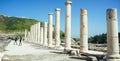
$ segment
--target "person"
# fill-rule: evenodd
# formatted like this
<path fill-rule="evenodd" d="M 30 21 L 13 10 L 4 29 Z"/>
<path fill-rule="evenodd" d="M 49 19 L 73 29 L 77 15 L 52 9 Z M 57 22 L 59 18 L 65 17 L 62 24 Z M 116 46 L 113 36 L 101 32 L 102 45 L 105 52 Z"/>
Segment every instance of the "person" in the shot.
<path fill-rule="evenodd" d="M 22 36 L 20 36 L 19 39 L 19 46 L 23 45 L 22 44 Z"/>
<path fill-rule="evenodd" d="M 14 40 L 15 40 L 14 45 L 16 44 L 17 45 L 18 36 L 16 36 Z"/>

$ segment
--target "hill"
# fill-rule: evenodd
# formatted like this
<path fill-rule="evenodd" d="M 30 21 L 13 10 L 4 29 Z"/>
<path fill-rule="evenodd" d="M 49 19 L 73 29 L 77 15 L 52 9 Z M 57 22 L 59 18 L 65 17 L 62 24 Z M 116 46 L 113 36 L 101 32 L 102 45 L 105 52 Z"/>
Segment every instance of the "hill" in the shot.
<path fill-rule="evenodd" d="M 15 31 L 19 32 L 20 31 L 24 31 L 25 29 L 30 30 L 30 26 L 36 23 L 37 21 L 38 23 L 38 20 L 27 18 L 13 17 L 6 16 L 4 15 L 0 15 L 0 31 L 11 32 Z M 60 38 L 64 39 L 64 33 L 61 29 L 60 32 Z M 43 22 L 41 20 L 40 23 L 41 21 L 41 26 L 43 26 Z M 55 36 L 55 32 L 53 32 L 53 38 Z M 53 26 L 54 26 L 54 25 L 53 24 Z"/>
<path fill-rule="evenodd" d="M 24 18 L 14 17 L 4 16 L 6 15 L 0 15 L 0 30 L 3 31 L 25 31 L 23 30 L 28 29 L 29 30 L 31 25 L 32 25 L 37 22 L 39 22 L 37 20 L 28 18 Z"/>

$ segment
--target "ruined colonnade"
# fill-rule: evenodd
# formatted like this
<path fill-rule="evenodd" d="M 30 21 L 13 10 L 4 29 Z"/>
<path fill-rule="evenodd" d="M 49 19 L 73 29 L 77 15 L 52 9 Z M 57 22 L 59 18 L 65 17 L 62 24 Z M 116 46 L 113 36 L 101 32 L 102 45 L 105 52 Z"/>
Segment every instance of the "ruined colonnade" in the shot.
<path fill-rule="evenodd" d="M 50 47 L 54 46 L 55 48 L 60 46 L 61 41 L 60 40 L 60 13 L 61 9 L 60 8 L 56 8 L 55 11 L 56 14 L 55 19 L 55 45 L 53 45 L 53 23 L 52 25 L 53 19 L 53 14 L 51 13 L 48 14 L 48 23 L 46 22 L 45 21 L 43 26 L 40 25 L 40 22 L 36 22 L 38 23 L 32 25 L 30 29 L 30 32 L 26 32 L 25 30 L 25 38 L 30 42 L 38 43 L 39 44 L 45 46 Z M 107 59 L 110 61 L 119 61 L 120 58 L 119 53 L 119 49 L 118 34 L 118 24 L 117 13 L 117 9 L 116 9 L 110 8 L 112 9 L 107 9 L 107 15 L 106 13 L 107 17 Z M 81 10 L 80 8 L 80 52 L 86 52 L 90 51 L 88 49 L 88 25 L 87 10 L 82 8 Z M 72 49 L 71 46 L 71 8 L 72 2 L 70 1 L 66 1 L 65 3 L 66 7 L 65 18 L 65 44 L 64 48 L 67 50 L 68 49 Z M 27 33 L 29 34 L 26 34 Z"/>

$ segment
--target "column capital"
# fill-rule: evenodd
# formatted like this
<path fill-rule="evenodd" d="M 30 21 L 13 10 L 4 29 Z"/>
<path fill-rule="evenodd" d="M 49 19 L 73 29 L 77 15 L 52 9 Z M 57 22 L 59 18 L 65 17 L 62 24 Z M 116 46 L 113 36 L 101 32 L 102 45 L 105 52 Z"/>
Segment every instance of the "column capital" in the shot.
<path fill-rule="evenodd" d="M 55 11 L 61 11 L 61 9 L 60 8 L 56 8 Z"/>
<path fill-rule="evenodd" d="M 115 8 L 108 8 L 107 11 L 116 10 L 118 9 Z"/>
<path fill-rule="evenodd" d="M 53 15 L 53 13 L 49 13 L 48 15 Z"/>
<path fill-rule="evenodd" d="M 71 6 L 72 2 L 70 1 L 66 1 L 65 4 L 66 5 L 70 4 Z"/>
<path fill-rule="evenodd" d="M 82 8 L 80 10 L 81 15 L 86 15 L 87 14 L 87 10 Z"/>

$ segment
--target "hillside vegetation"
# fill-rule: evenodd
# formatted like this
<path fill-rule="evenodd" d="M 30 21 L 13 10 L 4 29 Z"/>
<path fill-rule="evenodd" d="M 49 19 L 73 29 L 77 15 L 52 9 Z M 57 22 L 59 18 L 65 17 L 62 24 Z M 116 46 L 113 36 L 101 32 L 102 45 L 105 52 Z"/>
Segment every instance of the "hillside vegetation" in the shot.
<path fill-rule="evenodd" d="M 28 18 L 24 18 L 14 17 L 9 17 L 4 15 L 0 15 L 0 31 L 11 32 L 15 32 L 13 31 L 20 32 L 24 32 L 25 29 L 30 30 L 30 26 L 36 23 L 37 22 L 39 22 L 37 20 Z M 60 38 L 64 39 L 64 33 L 61 29 L 60 34 Z M 41 20 L 40 23 L 41 21 L 41 26 L 43 26 L 43 22 Z M 53 32 L 53 37 L 55 37 L 55 32 Z M 53 24 L 53 26 L 54 26 L 54 25 Z"/>
<path fill-rule="evenodd" d="M 92 43 L 101 43 L 99 44 L 103 43 L 101 44 L 106 43 L 107 43 L 107 34 L 105 33 L 97 35 L 94 36 L 89 38 L 89 42 Z M 120 42 L 120 32 L 118 33 L 119 37 L 119 44 Z"/>
<path fill-rule="evenodd" d="M 14 17 L 10 17 L 2 15 L 0 15 L 0 30 L 3 31 L 24 31 L 25 29 L 29 30 L 31 25 L 35 24 L 37 21 L 38 23 L 38 21 L 34 19 L 24 18 Z"/>

